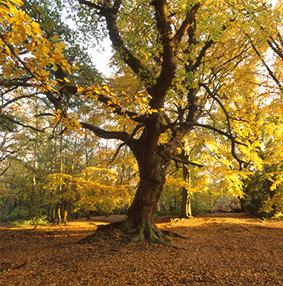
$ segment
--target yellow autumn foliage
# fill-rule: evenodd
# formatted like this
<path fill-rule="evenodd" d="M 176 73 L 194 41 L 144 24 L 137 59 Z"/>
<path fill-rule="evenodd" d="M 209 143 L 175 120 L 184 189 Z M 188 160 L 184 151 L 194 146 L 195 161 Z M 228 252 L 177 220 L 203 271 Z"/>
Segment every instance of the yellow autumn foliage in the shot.
<path fill-rule="evenodd" d="M 55 173 L 49 176 L 49 183 L 44 187 L 52 190 L 56 190 L 61 185 L 64 191 L 62 197 L 58 199 L 64 199 L 64 197 L 68 196 L 75 199 L 75 211 L 83 210 L 102 211 L 105 213 L 110 213 L 116 208 L 120 208 L 126 205 L 130 205 L 132 201 L 134 193 L 131 186 L 127 182 L 123 184 L 117 184 L 117 172 L 113 170 L 99 167 L 87 167 L 82 171 L 81 175 L 73 176 L 66 174 Z"/>
<path fill-rule="evenodd" d="M 54 43 L 51 43 L 45 36 L 38 23 L 34 22 L 25 12 L 18 9 L 18 6 L 24 5 L 22 1 L 16 1 L 2 0 L 0 6 L 0 25 L 1 29 L 0 40 L 0 64 L 2 68 L 3 78 L 5 80 L 16 80 L 24 74 L 29 74 L 32 78 L 30 81 L 33 87 L 35 87 L 42 91 L 47 90 L 57 91 L 56 82 L 52 82 L 51 78 L 48 71 L 45 68 L 49 66 L 56 68 L 57 65 L 61 66 L 64 71 L 71 72 L 72 68 L 63 57 L 63 50 L 67 45 L 59 41 L 58 37 L 54 36 L 52 39 Z"/>

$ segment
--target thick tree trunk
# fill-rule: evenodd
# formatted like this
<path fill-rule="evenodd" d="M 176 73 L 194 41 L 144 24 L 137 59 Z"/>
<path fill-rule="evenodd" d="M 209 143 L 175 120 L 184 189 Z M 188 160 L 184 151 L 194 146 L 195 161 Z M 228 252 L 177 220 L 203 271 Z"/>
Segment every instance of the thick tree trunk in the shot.
<path fill-rule="evenodd" d="M 129 232 L 127 233 L 137 233 L 137 236 L 132 241 L 137 241 L 142 240 L 146 238 L 151 242 L 155 242 L 161 239 L 161 234 L 154 222 L 154 216 L 156 205 L 158 201 L 162 191 L 164 183 L 152 183 L 150 180 L 144 179 L 140 181 L 140 185 L 137 191 L 134 201 L 129 210 L 127 220 L 121 225 L 121 229 Z"/>
<path fill-rule="evenodd" d="M 162 168 L 161 161 L 156 152 L 150 152 L 150 149 L 143 148 L 136 157 L 138 159 L 140 174 L 140 183 L 133 202 L 128 213 L 128 219 L 121 225 L 121 229 L 128 231 L 128 233 L 137 233 L 137 235 L 132 241 L 138 241 L 147 238 L 151 242 L 156 242 L 161 239 L 161 233 L 156 226 L 154 222 L 154 217 L 155 209 L 162 192 L 165 181 L 165 170 Z"/>
<path fill-rule="evenodd" d="M 148 180 L 144 179 L 145 180 L 141 180 L 140 185 L 138 189 L 133 203 L 129 210 L 128 216 L 132 219 L 135 227 L 143 221 L 147 222 L 154 228 L 154 214 L 156 205 L 163 189 L 163 183 L 154 184 Z"/>

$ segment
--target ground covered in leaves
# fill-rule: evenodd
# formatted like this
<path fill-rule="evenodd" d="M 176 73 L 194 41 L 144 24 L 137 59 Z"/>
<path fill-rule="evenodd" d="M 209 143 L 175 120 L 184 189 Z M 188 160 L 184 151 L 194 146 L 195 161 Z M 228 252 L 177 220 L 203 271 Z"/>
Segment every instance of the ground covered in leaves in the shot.
<path fill-rule="evenodd" d="M 283 285 L 283 221 L 263 221 L 240 214 L 224 214 L 198 217 L 194 219 L 183 220 L 169 217 L 157 218 L 157 224 L 160 229 L 172 231 L 182 235 L 189 236 L 190 240 L 184 240 L 180 238 L 171 238 L 170 244 L 179 248 L 168 247 L 163 245 L 150 246 L 146 241 L 135 243 L 124 243 L 124 235 L 115 230 L 109 230 L 105 233 L 98 233 L 91 243 L 78 243 L 81 239 L 94 233 L 100 225 L 121 218 L 113 215 L 108 218 L 94 218 L 90 221 L 80 220 L 71 222 L 66 226 L 38 226 L 35 230 L 31 227 L 25 228 L 13 228 L 7 225 L 1 226 L 1 249 L 0 286 L 25 285 L 48 285 L 52 286 L 67 285 L 183 285 Z"/>

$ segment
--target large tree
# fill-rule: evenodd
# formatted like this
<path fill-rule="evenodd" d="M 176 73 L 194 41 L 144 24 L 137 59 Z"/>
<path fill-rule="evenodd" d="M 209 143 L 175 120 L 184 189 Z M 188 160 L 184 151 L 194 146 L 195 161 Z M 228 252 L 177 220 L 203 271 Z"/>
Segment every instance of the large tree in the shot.
<path fill-rule="evenodd" d="M 12 74 L 17 81 L 11 79 L 11 74 L 7 71 L 3 74 L 9 79 L 1 84 L 7 87 L 16 86 L 39 88 L 48 103 L 53 103 L 53 115 L 69 128 L 82 127 L 91 131 L 98 137 L 119 140 L 130 148 L 138 163 L 140 180 L 134 200 L 129 210 L 127 220 L 120 225 L 121 229 L 138 234 L 133 240 L 141 240 L 147 237 L 151 243 L 161 241 L 162 235 L 154 223 L 154 212 L 165 182 L 166 171 L 171 161 L 177 162 L 176 149 L 182 146 L 182 140 L 197 128 L 207 128 L 215 138 L 215 145 L 223 140 L 225 146 L 229 146 L 233 158 L 229 157 L 226 148 L 224 154 L 217 153 L 218 159 L 222 154 L 230 174 L 237 164 L 240 169 L 257 159 L 257 121 L 251 108 L 258 110 L 266 103 L 267 91 L 264 98 L 257 90 L 260 59 L 253 46 L 255 40 L 262 53 L 267 52 L 269 38 L 277 33 L 276 28 L 269 30 L 269 36 L 260 38 L 257 34 L 262 32 L 247 15 L 253 12 L 255 16 L 262 20 L 265 14 L 263 26 L 272 23 L 275 28 L 280 22 L 280 17 L 273 18 L 273 8 L 262 1 L 251 1 L 234 5 L 234 1 L 139 1 L 86 1 L 80 0 L 75 7 L 79 12 L 77 17 L 86 17 L 82 31 L 100 28 L 109 35 L 118 63 L 129 66 L 140 82 L 135 94 L 117 93 L 107 87 L 102 88 L 86 84 L 80 87 L 69 84 L 67 78 L 71 68 L 63 59 L 54 56 L 51 51 L 58 51 L 63 46 L 57 43 L 57 50 L 50 49 L 51 64 L 39 56 L 39 61 L 43 61 L 45 70 L 50 70 L 49 74 L 42 74 L 40 66 L 32 64 L 32 69 L 19 57 L 15 57 L 20 48 L 13 47 L 14 41 L 1 38 L 8 48 L 9 56 L 19 61 L 25 74 L 30 74 L 21 81 L 18 75 Z M 77 99 L 79 94 L 100 110 L 105 107 L 106 113 L 105 122 L 94 123 L 95 112 L 87 118 L 77 120 L 69 114 Z M 273 98 L 282 96 L 279 90 L 274 90 Z M 34 78 L 38 78 L 37 73 L 41 74 L 39 81 L 28 83 Z M 42 80 L 49 76 L 53 81 L 47 83 Z M 259 100 L 260 104 L 250 104 L 255 100 Z M 51 39 L 56 43 L 57 37 Z M 278 119 L 282 124 L 282 116 Z M 42 86 L 46 86 L 43 93 Z M 235 172 L 234 177 L 239 173 Z M 183 162 L 189 164 L 193 162 Z"/>
<path fill-rule="evenodd" d="M 236 5 L 232 2 L 188 1 L 155 1 L 150 2 L 138 1 L 80 1 L 81 6 L 100 16 L 106 22 L 106 29 L 119 59 L 131 68 L 141 81 L 148 104 L 146 112 L 142 113 L 124 110 L 125 104 L 117 105 L 115 101 L 100 94 L 96 99 L 110 105 L 115 113 L 125 115 L 137 125 L 133 130 L 108 131 L 82 122 L 83 127 L 93 131 L 97 136 L 121 140 L 130 147 L 138 163 L 140 175 L 140 183 L 133 203 L 129 210 L 128 220 L 120 227 L 131 232 L 137 232 L 137 240 L 147 237 L 151 241 L 159 241 L 160 234 L 154 223 L 153 217 L 156 204 L 162 192 L 165 181 L 166 168 L 172 160 L 176 160 L 175 154 L 183 139 L 197 126 L 210 129 L 231 141 L 231 151 L 241 170 L 245 162 L 237 155 L 237 146 L 246 146 L 247 137 L 254 144 L 253 135 L 245 134 L 237 141 L 234 128 L 241 119 L 239 110 L 249 99 L 242 99 L 239 91 L 232 91 L 227 88 L 232 78 L 237 89 L 244 90 L 246 82 L 256 80 L 256 66 L 258 62 L 251 43 L 246 40 L 259 32 L 259 28 L 243 13 L 257 15 L 261 22 L 265 14 L 265 18 L 263 25 L 276 24 L 272 19 L 272 7 L 261 1 L 252 1 Z M 213 104 L 217 104 L 223 115 L 221 124 L 204 125 L 200 118 L 211 112 Z M 269 41 L 269 37 L 258 40 L 258 44 Z M 161 143 L 160 138 L 166 132 L 167 140 Z M 244 72 L 244 80 L 239 77 L 239 72 Z M 230 108 L 229 104 L 235 104 L 234 108 Z"/>

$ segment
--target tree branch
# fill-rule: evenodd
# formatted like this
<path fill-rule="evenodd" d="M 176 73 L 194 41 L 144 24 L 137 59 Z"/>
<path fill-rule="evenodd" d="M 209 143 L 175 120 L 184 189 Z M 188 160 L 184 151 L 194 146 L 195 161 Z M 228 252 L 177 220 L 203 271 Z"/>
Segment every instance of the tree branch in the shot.
<path fill-rule="evenodd" d="M 29 83 L 25 82 L 16 82 L 12 81 L 0 80 L 0 86 L 9 87 L 31 87 L 33 86 Z"/>
<path fill-rule="evenodd" d="M 192 71 L 194 71 L 200 66 L 202 58 L 204 57 L 207 50 L 211 47 L 214 42 L 211 38 L 209 41 L 207 41 L 201 50 L 201 51 L 197 58 L 195 63 L 194 64 L 192 68 Z"/>
<path fill-rule="evenodd" d="M 7 42 L 2 34 L 0 34 L 0 37 L 1 39 L 5 44 L 10 51 L 13 56 L 22 64 L 26 71 L 30 73 L 34 78 L 37 78 L 38 77 L 26 64 L 16 53 L 13 47 L 13 46 L 8 43 Z"/>
<path fill-rule="evenodd" d="M 257 49 L 253 43 L 251 39 L 249 39 L 249 41 L 253 49 L 256 53 L 267 70 L 272 79 L 273 79 L 278 86 L 280 90 L 283 88 L 283 87 L 275 75 L 265 61 L 258 50 Z"/>
<path fill-rule="evenodd" d="M 156 0 L 152 1 L 152 4 L 155 8 L 155 17 L 157 25 L 157 28 L 161 37 L 161 41 L 163 45 L 165 45 L 170 41 L 172 40 L 171 29 L 171 24 L 168 15 L 167 5 L 166 1 L 165 1 Z"/>
<path fill-rule="evenodd" d="M 211 97 L 217 102 L 224 113 L 227 121 L 228 131 L 230 135 L 231 133 L 230 116 L 228 114 L 224 106 L 220 100 L 214 95 L 206 84 L 202 83 L 200 83 L 199 86 L 204 87 L 206 91 L 207 91 L 210 96 Z"/>
<path fill-rule="evenodd" d="M 190 161 L 181 160 L 176 158 L 171 159 L 176 162 L 174 163 L 181 163 L 187 165 L 193 165 L 199 167 L 204 167 L 204 165 L 200 164 Z"/>
<path fill-rule="evenodd" d="M 101 11 L 102 9 L 103 11 L 103 7 L 100 6 L 94 3 L 89 1 L 79 0 L 80 5 L 81 4 L 84 4 L 92 8 L 94 8 Z"/>
<path fill-rule="evenodd" d="M 8 116 L 7 116 L 2 113 L 1 112 L 0 117 L 1 117 L 5 119 L 14 123 L 23 127 L 32 129 L 32 130 L 44 133 L 46 128 L 42 129 L 39 129 L 29 125 L 24 124 L 13 119 Z"/>
<path fill-rule="evenodd" d="M 116 151 L 111 160 L 107 165 L 110 165 L 115 159 L 119 153 L 122 147 L 126 145 L 127 144 L 123 142 L 123 143 L 119 145 Z"/>
<path fill-rule="evenodd" d="M 218 129 L 209 125 L 197 123 L 187 123 L 190 125 L 206 128 L 216 132 L 226 137 L 231 140 L 231 152 L 233 156 L 239 164 L 239 169 L 241 172 L 242 168 L 242 164 L 248 164 L 248 163 L 240 159 L 237 155 L 235 150 L 236 146 L 236 144 L 241 145 L 247 147 L 247 145 L 241 142 L 237 141 L 233 135 Z"/>
<path fill-rule="evenodd" d="M 5 172 L 10 168 L 11 164 L 11 161 L 8 166 L 0 173 L 0 178 L 3 174 L 4 175 Z"/>
<path fill-rule="evenodd" d="M 10 104 L 12 104 L 12 103 L 25 98 L 31 98 L 36 97 L 35 94 L 30 94 L 32 95 L 25 95 L 17 97 L 14 98 L 8 101 L 0 107 L 4 108 L 6 107 Z"/>
<path fill-rule="evenodd" d="M 200 7 L 200 3 L 196 3 L 198 4 L 195 4 L 187 15 L 186 18 L 179 29 L 176 33 L 174 37 L 175 41 L 178 43 L 179 43 L 186 32 L 194 21 L 195 17 L 195 15 L 197 11 Z"/>
<path fill-rule="evenodd" d="M 283 54 L 275 40 L 271 37 L 272 43 L 269 39 L 268 42 L 267 40 L 268 44 L 273 51 L 283 60 Z"/>
<path fill-rule="evenodd" d="M 120 56 L 123 61 L 143 80 L 146 85 L 151 77 L 148 69 L 143 65 L 141 61 L 136 58 L 126 47 L 120 35 L 119 31 L 117 27 L 117 17 L 122 1 L 118 0 L 115 1 L 112 7 L 108 6 L 103 7 L 88 1 L 79 0 L 79 4 L 84 4 L 92 8 L 99 10 L 99 14 L 105 17 L 110 39 L 114 48 Z"/>
<path fill-rule="evenodd" d="M 135 141 L 132 137 L 131 135 L 124 131 L 123 132 L 113 131 L 107 131 L 97 127 L 91 124 L 83 122 L 80 122 L 80 123 L 82 127 L 91 131 L 97 136 L 101 138 L 108 139 L 116 139 L 120 140 L 124 142 L 129 146 L 131 146 L 134 142 Z"/>
<path fill-rule="evenodd" d="M 141 61 L 136 58 L 126 47 L 122 39 L 121 38 L 119 31 L 117 27 L 117 16 L 119 4 L 116 9 L 111 9 L 109 8 L 105 10 L 105 14 L 104 15 L 106 19 L 107 28 L 109 32 L 109 36 L 114 48 L 117 52 L 121 58 L 144 82 L 147 86 L 150 78 L 151 78 L 150 74 L 151 74 L 149 70 L 143 65 Z"/>
<path fill-rule="evenodd" d="M 97 99 L 101 102 L 105 104 L 109 107 L 115 109 L 113 110 L 116 114 L 121 115 L 126 115 L 132 120 L 135 122 L 142 123 L 144 123 L 146 119 L 146 116 L 144 115 L 140 115 L 134 112 L 128 111 L 124 109 L 120 106 L 119 105 L 112 102 L 111 98 L 101 94 L 99 94 Z"/>

